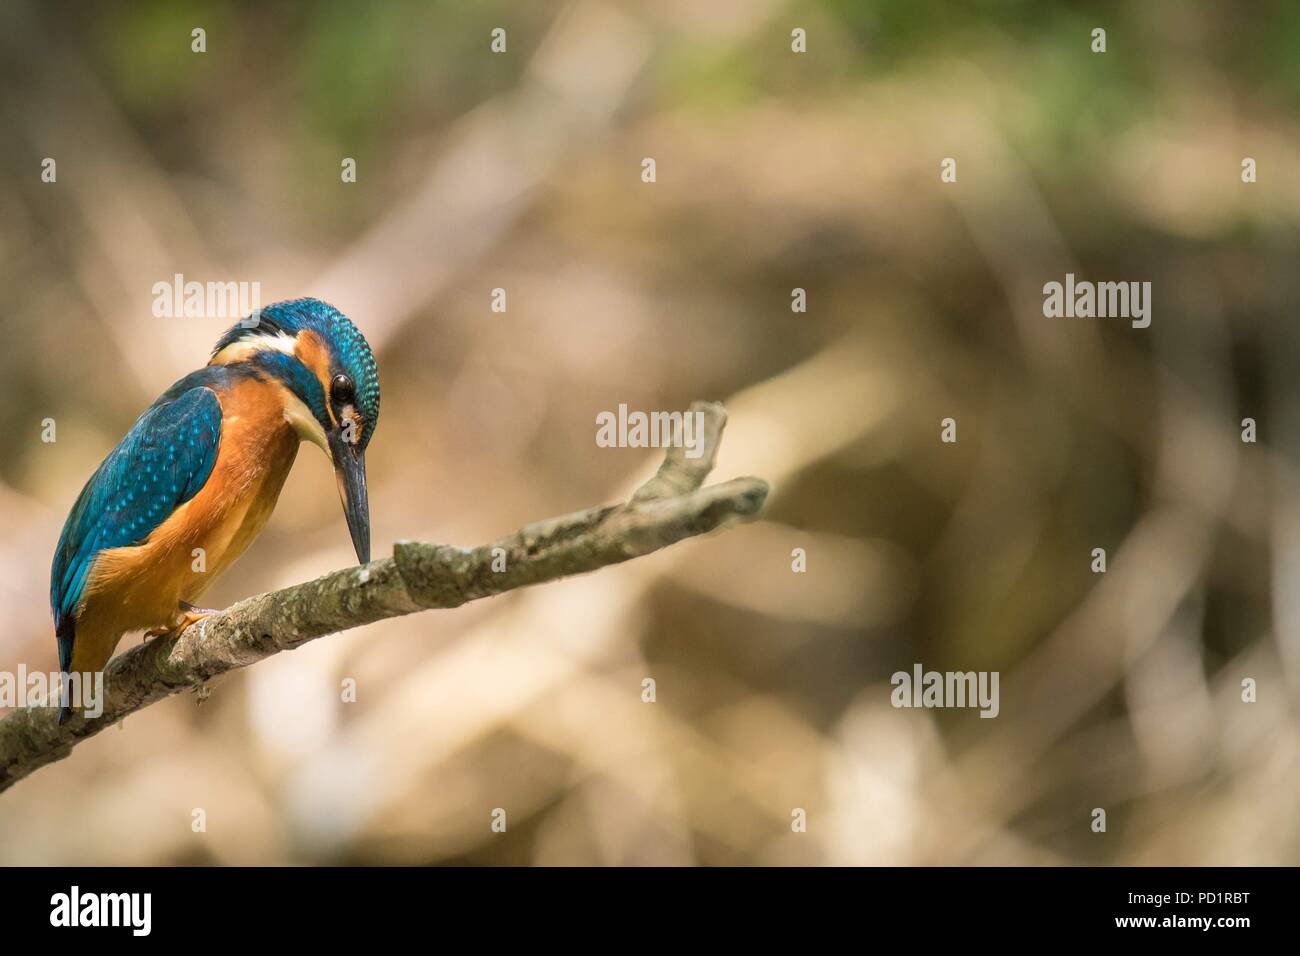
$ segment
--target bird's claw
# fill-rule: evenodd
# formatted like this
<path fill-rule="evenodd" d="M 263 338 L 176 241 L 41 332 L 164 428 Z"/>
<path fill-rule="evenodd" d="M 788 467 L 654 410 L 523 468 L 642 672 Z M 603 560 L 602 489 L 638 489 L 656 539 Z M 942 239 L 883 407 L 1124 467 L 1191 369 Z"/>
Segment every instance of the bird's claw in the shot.
<path fill-rule="evenodd" d="M 144 635 L 146 641 L 160 637 L 172 637 L 177 636 L 187 628 L 192 625 L 203 621 L 213 614 L 218 612 L 213 610 L 197 608 L 182 602 L 178 621 L 171 626 L 147 630 Z"/>
<path fill-rule="evenodd" d="M 204 608 L 195 606 L 183 601 L 178 603 L 182 612 L 187 612 L 204 617 L 209 616 L 213 614 L 218 613 L 218 609 Z"/>
<path fill-rule="evenodd" d="M 217 612 L 204 610 L 200 612 L 199 610 L 184 611 L 181 616 L 181 622 L 177 627 L 177 631 L 182 631 L 191 625 L 205 620 L 212 614 Z"/>

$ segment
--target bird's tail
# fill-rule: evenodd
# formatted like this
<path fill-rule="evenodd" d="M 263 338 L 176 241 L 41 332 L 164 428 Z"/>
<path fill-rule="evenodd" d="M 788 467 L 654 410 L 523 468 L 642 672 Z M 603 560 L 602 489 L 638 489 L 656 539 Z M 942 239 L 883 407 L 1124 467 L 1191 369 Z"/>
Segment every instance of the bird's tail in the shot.
<path fill-rule="evenodd" d="M 60 685 L 60 708 L 57 722 L 62 725 L 72 716 L 69 698 L 69 683 L 66 678 L 71 671 L 76 622 L 70 614 L 65 620 L 61 621 L 56 631 L 61 678 Z"/>

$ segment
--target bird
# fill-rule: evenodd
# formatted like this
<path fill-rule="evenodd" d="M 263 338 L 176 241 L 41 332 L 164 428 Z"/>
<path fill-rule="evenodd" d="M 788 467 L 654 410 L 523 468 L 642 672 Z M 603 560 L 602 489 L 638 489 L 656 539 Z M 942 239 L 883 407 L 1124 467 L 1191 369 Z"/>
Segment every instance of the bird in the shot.
<path fill-rule="evenodd" d="M 197 604 L 206 590 L 248 547 L 266 526 L 303 440 L 320 447 L 332 462 L 351 540 L 360 565 L 370 562 L 370 522 L 365 453 L 378 421 L 380 393 L 377 365 L 367 340 L 345 314 L 319 299 L 304 298 L 267 305 L 234 325 L 217 341 L 207 365 L 181 378 L 143 412 L 86 483 L 66 519 L 53 556 L 50 595 L 61 676 L 60 725 L 74 715 L 68 692 L 71 676 L 100 673 L 125 633 L 173 634 L 213 613 Z"/>

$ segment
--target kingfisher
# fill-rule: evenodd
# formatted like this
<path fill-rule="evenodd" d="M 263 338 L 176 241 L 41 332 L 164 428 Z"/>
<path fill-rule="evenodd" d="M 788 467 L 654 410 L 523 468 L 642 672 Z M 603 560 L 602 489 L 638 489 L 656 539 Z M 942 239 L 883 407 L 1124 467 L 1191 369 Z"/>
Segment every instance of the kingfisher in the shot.
<path fill-rule="evenodd" d="M 333 464 L 348 529 L 359 563 L 370 561 L 370 531 L 365 452 L 377 423 L 381 394 L 376 363 L 366 339 L 343 312 L 317 299 L 306 298 L 269 305 L 233 326 L 218 341 L 206 366 L 179 379 L 146 410 L 86 483 L 68 515 L 53 557 L 50 594 L 62 675 L 101 672 L 124 633 L 143 630 L 154 636 L 178 631 L 214 612 L 197 605 L 203 593 L 248 547 L 268 521 L 303 440 L 320 447 Z M 59 723 L 71 716 L 65 680 Z"/>

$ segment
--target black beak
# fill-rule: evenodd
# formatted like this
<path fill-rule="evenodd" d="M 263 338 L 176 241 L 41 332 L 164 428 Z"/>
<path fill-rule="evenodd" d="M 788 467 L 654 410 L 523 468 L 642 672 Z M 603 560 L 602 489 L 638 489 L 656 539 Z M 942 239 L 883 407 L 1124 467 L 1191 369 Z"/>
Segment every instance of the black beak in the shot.
<path fill-rule="evenodd" d="M 364 453 L 357 451 L 350 445 L 336 439 L 331 442 L 338 485 L 347 523 L 359 562 L 364 565 L 370 561 L 370 523 L 368 505 L 368 494 Z"/>

